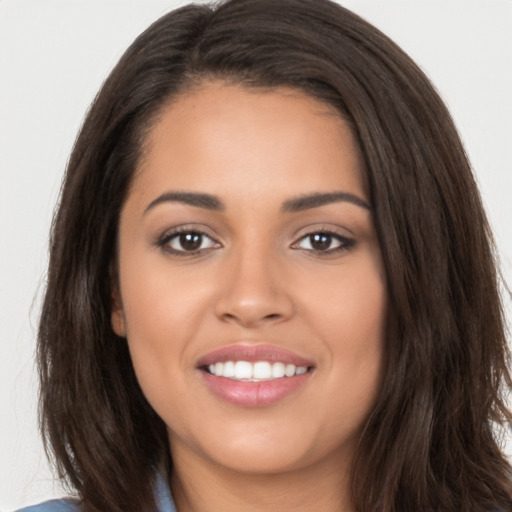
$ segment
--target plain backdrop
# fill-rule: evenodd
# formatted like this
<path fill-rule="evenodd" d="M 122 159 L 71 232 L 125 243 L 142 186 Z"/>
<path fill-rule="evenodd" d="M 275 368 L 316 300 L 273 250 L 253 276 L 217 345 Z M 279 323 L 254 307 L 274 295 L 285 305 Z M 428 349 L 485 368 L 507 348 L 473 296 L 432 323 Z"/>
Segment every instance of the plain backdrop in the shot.
<path fill-rule="evenodd" d="M 5 511 L 63 494 L 47 465 L 37 430 L 37 381 L 34 364 L 35 335 L 47 260 L 47 236 L 63 170 L 86 109 L 111 68 L 134 38 L 156 18 L 186 1 L 138 0 L 0 0 L 0 510 Z M 450 108 L 472 161 L 494 231 L 508 281 L 512 283 L 512 168 L 512 0 L 340 0 L 347 6 L 383 30 L 407 51 L 431 78 Z M 510 295 L 505 295 L 506 309 L 511 310 Z"/>

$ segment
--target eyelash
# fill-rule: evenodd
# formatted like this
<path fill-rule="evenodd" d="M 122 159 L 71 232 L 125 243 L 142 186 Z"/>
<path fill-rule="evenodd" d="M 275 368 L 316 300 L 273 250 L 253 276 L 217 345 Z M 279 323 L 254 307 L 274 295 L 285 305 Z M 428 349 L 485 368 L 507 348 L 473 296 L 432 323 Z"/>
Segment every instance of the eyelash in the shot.
<path fill-rule="evenodd" d="M 220 243 L 216 242 L 213 238 L 203 231 L 186 227 L 179 227 L 170 232 L 166 233 L 157 240 L 156 245 L 167 253 L 180 257 L 188 257 L 198 255 L 203 252 L 215 248 L 221 247 Z M 356 245 L 356 241 L 329 229 L 316 229 L 316 230 L 302 234 L 298 241 L 293 243 L 291 247 L 292 249 L 315 253 L 315 256 L 326 257 L 350 250 Z M 212 243 L 212 247 L 200 248 L 193 250 L 178 250 L 171 247 L 170 243 L 174 240 L 183 235 L 193 235 L 201 237 L 201 246 L 205 238 L 210 239 Z M 311 237 L 316 235 L 326 237 L 330 239 L 329 246 L 334 240 L 339 242 L 339 246 L 332 249 L 321 250 L 309 249 L 301 249 L 298 245 L 303 241 L 309 239 L 309 244 L 311 247 Z"/>

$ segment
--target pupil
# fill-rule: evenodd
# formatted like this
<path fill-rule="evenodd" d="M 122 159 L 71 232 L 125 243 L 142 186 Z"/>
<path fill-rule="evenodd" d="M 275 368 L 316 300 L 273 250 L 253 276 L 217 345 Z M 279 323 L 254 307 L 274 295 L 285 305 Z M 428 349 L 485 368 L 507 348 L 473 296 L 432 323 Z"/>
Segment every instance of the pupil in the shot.
<path fill-rule="evenodd" d="M 316 250 L 321 250 L 319 251 L 325 250 L 330 248 L 331 242 L 331 236 L 326 234 L 316 233 L 318 234 L 311 235 L 310 240 L 311 246 Z"/>
<path fill-rule="evenodd" d="M 186 250 L 191 251 L 198 249 L 201 245 L 202 239 L 202 235 L 198 233 L 181 233 L 179 239 L 181 247 Z"/>

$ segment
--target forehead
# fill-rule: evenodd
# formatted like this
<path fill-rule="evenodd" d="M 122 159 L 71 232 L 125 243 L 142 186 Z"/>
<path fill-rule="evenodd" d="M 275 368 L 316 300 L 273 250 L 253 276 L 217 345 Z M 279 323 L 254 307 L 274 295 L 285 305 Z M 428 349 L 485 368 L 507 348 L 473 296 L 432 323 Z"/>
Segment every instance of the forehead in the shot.
<path fill-rule="evenodd" d="M 233 189 L 252 191 L 255 197 L 269 191 L 269 185 L 274 191 L 286 189 L 291 195 L 313 190 L 325 191 L 342 187 L 362 193 L 364 177 L 362 158 L 354 136 L 348 124 L 333 107 L 292 88 L 259 89 L 214 82 L 206 84 L 176 98 L 162 109 L 145 141 L 143 155 L 133 185 L 146 190 L 165 187 L 187 190 L 201 189 L 218 195 L 229 194 Z"/>

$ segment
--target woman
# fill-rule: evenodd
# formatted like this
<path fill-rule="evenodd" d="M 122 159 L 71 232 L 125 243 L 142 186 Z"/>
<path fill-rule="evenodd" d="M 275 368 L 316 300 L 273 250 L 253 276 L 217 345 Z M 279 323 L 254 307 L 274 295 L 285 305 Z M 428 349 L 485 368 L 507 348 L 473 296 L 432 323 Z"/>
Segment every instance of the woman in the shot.
<path fill-rule="evenodd" d="M 232 0 L 215 7 L 189 6 L 165 15 L 135 41 L 107 80 L 86 118 L 70 161 L 53 230 L 48 284 L 39 331 L 43 431 L 60 472 L 77 491 L 81 501 L 43 504 L 68 510 L 244 510 L 401 511 L 510 510 L 512 502 L 510 468 L 495 439 L 494 425 L 511 421 L 501 393 L 510 387 L 505 336 L 489 229 L 464 151 L 446 109 L 423 74 L 388 38 L 341 6 L 322 0 Z"/>

